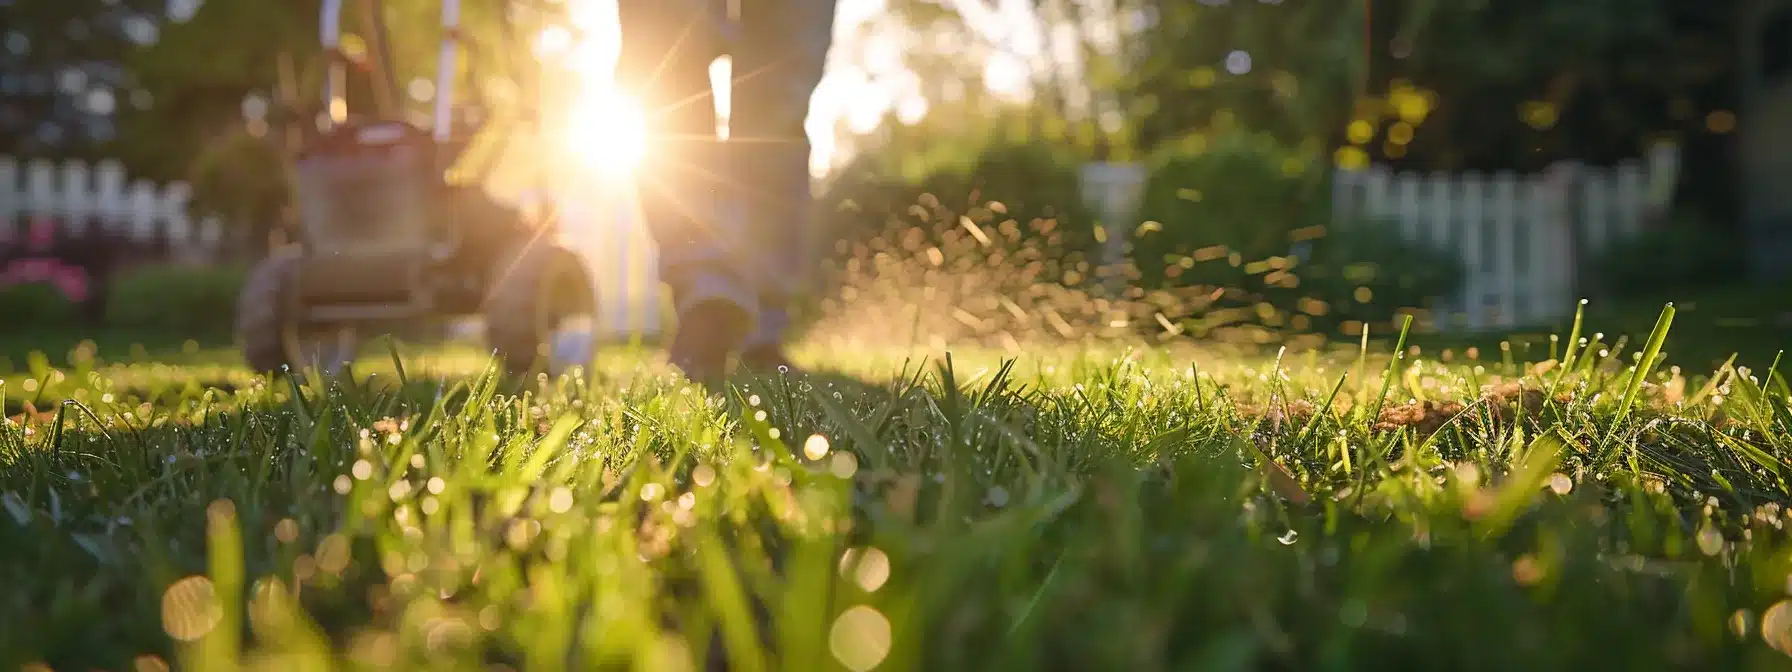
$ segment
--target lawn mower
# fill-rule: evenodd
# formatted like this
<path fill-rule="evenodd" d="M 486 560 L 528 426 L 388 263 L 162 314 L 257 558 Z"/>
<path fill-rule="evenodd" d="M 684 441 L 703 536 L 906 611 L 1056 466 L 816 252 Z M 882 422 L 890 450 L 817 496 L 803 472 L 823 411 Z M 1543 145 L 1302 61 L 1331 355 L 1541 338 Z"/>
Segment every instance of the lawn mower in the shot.
<path fill-rule="evenodd" d="M 334 372 L 351 361 L 360 333 L 394 333 L 464 317 L 483 317 L 487 345 L 513 374 L 586 363 L 592 335 L 578 336 L 596 313 L 595 289 L 583 258 L 559 243 L 553 216 L 529 217 L 521 208 L 501 203 L 474 182 L 447 179 L 450 169 L 468 148 L 474 131 L 455 128 L 453 100 L 460 8 L 458 0 L 442 0 L 443 39 L 434 91 L 433 126 L 427 132 L 390 108 L 398 91 L 377 0 L 367 0 L 372 63 L 352 62 L 372 75 L 384 108 L 371 118 L 351 119 L 345 96 L 347 58 L 340 47 L 343 0 L 323 0 L 320 32 L 329 63 L 317 125 L 292 153 L 291 177 L 297 217 L 295 243 L 276 250 L 252 269 L 237 301 L 236 330 L 241 351 L 250 367 L 269 372 L 315 367 Z"/>

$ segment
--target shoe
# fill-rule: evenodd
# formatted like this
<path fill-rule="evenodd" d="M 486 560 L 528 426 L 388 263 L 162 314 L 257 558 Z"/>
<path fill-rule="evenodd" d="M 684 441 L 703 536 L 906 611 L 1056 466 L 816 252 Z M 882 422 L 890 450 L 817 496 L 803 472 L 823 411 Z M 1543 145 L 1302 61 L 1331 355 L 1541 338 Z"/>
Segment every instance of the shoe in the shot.
<path fill-rule="evenodd" d="M 686 289 L 686 297 L 678 303 L 677 326 L 669 351 L 669 360 L 690 379 L 707 387 L 717 388 L 726 380 L 729 357 L 742 346 L 756 321 L 756 301 L 734 289 L 739 285 L 719 276 L 696 278 Z"/>
<path fill-rule="evenodd" d="M 782 301 L 775 298 L 761 298 L 760 311 L 752 332 L 747 338 L 740 356 L 740 362 L 743 369 L 753 374 L 785 374 L 793 372 L 794 368 L 783 346 L 790 323 L 790 316 Z"/>
<path fill-rule="evenodd" d="M 741 366 L 749 372 L 757 374 L 792 374 L 798 372 L 782 347 L 775 344 L 748 346 L 740 355 Z"/>
<path fill-rule="evenodd" d="M 712 299 L 693 303 L 679 314 L 679 323 L 669 350 L 670 362 L 692 380 L 707 387 L 718 387 L 726 378 L 729 357 L 739 346 L 752 322 L 750 311 L 736 303 L 722 299 Z"/>

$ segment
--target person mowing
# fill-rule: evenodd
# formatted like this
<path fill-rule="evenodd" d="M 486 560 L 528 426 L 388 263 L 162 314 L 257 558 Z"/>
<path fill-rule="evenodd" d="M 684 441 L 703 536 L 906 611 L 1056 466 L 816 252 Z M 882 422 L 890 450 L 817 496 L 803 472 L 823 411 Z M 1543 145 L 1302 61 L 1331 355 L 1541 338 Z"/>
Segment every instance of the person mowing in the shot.
<path fill-rule="evenodd" d="M 785 347 L 792 297 L 802 290 L 814 265 L 808 140 L 804 126 L 812 95 L 821 80 L 832 37 L 836 0 L 739 0 L 731 18 L 723 0 L 617 0 L 621 45 L 615 73 L 616 84 L 639 100 L 646 111 L 651 150 L 644 162 L 639 196 L 647 228 L 660 252 L 660 274 L 672 291 L 678 324 L 669 352 L 671 362 L 693 380 L 714 385 L 726 378 L 730 358 L 738 353 L 742 367 L 753 373 L 789 370 Z M 719 141 L 709 73 L 710 63 L 724 54 L 731 57 L 732 75 L 728 141 Z"/>

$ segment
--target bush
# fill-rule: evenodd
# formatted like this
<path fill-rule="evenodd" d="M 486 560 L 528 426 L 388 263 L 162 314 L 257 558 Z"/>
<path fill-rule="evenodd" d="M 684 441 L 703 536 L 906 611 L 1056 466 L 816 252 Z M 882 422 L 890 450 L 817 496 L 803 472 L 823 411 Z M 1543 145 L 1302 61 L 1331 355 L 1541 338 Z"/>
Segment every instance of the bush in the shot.
<path fill-rule="evenodd" d="M 1464 280 L 1465 270 L 1458 256 L 1405 238 L 1392 221 L 1363 220 L 1329 229 L 1327 235 L 1312 241 L 1301 253 L 1292 273 L 1300 279 L 1296 287 L 1280 290 L 1276 303 L 1307 313 L 1315 327 L 1328 329 L 1349 320 L 1383 326 L 1392 326 L 1402 310 L 1428 307 L 1431 301 L 1453 295 Z"/>
<path fill-rule="evenodd" d="M 979 156 L 970 176 L 977 193 L 979 205 L 995 202 L 1002 203 L 1007 216 L 1023 223 L 1035 218 L 1069 218 L 1087 227 L 1092 221 L 1081 200 L 1079 171 L 1083 161 L 1078 157 L 1057 148 L 1038 144 L 996 144 L 985 149 Z"/>
<path fill-rule="evenodd" d="M 50 284 L 41 282 L 24 282 L 0 286 L 0 323 L 25 327 L 62 326 L 71 322 L 76 314 L 75 306 L 60 289 Z"/>
<path fill-rule="evenodd" d="M 1041 260 L 1055 272 L 1036 267 L 1033 275 L 1056 278 L 1058 265 L 1076 266 L 1092 242 L 1092 217 L 1085 214 L 1078 187 L 1080 162 L 1068 153 L 1045 145 L 995 142 L 965 160 L 933 162 L 924 174 L 893 175 L 874 157 L 865 157 L 838 176 L 819 200 L 824 228 L 833 238 L 818 293 L 825 296 L 840 290 L 856 266 L 884 256 L 928 266 L 942 264 L 958 271 L 988 263 L 991 267 L 1024 266 L 1028 260 Z M 926 261 L 930 252 L 944 255 L 939 261 Z"/>
<path fill-rule="evenodd" d="M 1242 323 L 1299 331 L 1333 331 L 1345 321 L 1358 321 L 1378 325 L 1390 324 L 1406 309 L 1424 308 L 1434 299 L 1447 296 L 1462 282 L 1463 268 L 1454 256 L 1406 239 L 1390 223 L 1366 220 L 1334 228 L 1324 166 L 1266 136 L 1234 133 L 1220 136 L 1193 152 L 1181 147 L 1153 158 L 1141 208 L 1141 226 L 1131 234 L 1131 256 L 1137 268 L 1137 282 L 1148 289 L 1190 290 L 1216 298 L 1198 303 L 1194 318 L 1209 325 Z"/>
<path fill-rule="evenodd" d="M 1064 152 L 1041 144 L 994 143 L 981 150 L 971 162 L 937 162 L 921 175 L 893 176 L 871 157 L 845 169 L 821 197 L 828 230 L 851 242 L 902 233 L 913 227 L 929 228 L 942 220 L 954 227 L 958 215 L 969 215 L 999 203 L 998 211 L 989 213 L 994 225 L 1007 218 L 1024 225 L 1035 219 L 1072 220 L 1089 227 L 1078 189 L 1080 161 Z"/>
<path fill-rule="evenodd" d="M 1691 217 L 1680 217 L 1663 227 L 1641 233 L 1607 248 L 1595 262 L 1594 267 L 1607 294 L 1620 297 L 1648 296 L 1653 297 L 1669 292 L 1736 281 L 1744 264 L 1740 249 L 1709 226 Z"/>
<path fill-rule="evenodd" d="M 193 163 L 190 173 L 195 215 L 216 216 L 229 223 L 252 226 L 255 233 L 262 234 L 281 219 L 281 211 L 293 201 L 290 168 L 275 143 L 264 137 L 256 137 L 245 130 L 226 135 L 203 147 Z"/>
<path fill-rule="evenodd" d="M 1180 148 L 1152 158 L 1138 218 L 1145 223 L 1133 232 L 1133 256 L 1147 285 L 1232 284 L 1241 281 L 1243 264 L 1288 254 L 1296 232 L 1325 224 L 1329 209 L 1320 168 L 1264 135 L 1223 134 L 1195 152 Z M 1183 258 L 1192 256 L 1200 263 L 1192 265 Z"/>
<path fill-rule="evenodd" d="M 105 314 L 107 323 L 112 326 L 190 334 L 223 334 L 231 329 L 237 295 L 244 278 L 244 269 L 233 266 L 207 266 L 153 265 L 131 269 L 116 276 L 111 283 Z"/>

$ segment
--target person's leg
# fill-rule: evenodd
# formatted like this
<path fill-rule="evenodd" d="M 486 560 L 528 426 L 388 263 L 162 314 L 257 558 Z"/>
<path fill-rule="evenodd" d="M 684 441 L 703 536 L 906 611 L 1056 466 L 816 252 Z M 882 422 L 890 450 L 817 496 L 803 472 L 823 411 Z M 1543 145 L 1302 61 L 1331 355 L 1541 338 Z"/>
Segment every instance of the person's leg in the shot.
<path fill-rule="evenodd" d="M 836 0 L 743 0 L 740 6 L 741 38 L 733 51 L 733 88 L 731 100 L 729 145 L 734 176 L 748 191 L 749 226 L 755 232 L 753 253 L 760 270 L 760 314 L 742 356 L 745 366 L 770 369 L 785 364 L 782 348 L 790 322 L 789 306 L 793 297 L 803 292 L 816 264 L 813 253 L 817 242 L 812 220 L 809 163 L 811 146 L 804 127 L 813 94 L 822 77 L 833 31 Z"/>
<path fill-rule="evenodd" d="M 715 17 L 705 16 L 696 3 L 667 0 L 619 0 L 618 15 L 622 43 L 616 70 L 619 87 L 641 100 L 649 126 L 648 153 L 638 173 L 638 196 L 648 229 L 659 251 L 661 277 L 671 288 L 678 311 L 678 328 L 670 349 L 673 362 L 692 377 L 710 383 L 721 374 L 728 355 L 739 346 L 755 316 L 757 298 L 749 268 L 740 253 L 746 232 L 740 215 L 722 207 L 727 187 L 720 173 L 724 164 L 715 131 L 714 100 L 710 90 L 709 65 L 722 52 Z"/>

